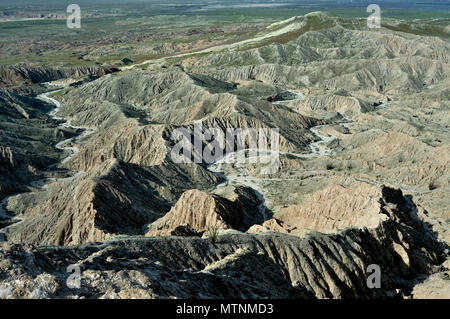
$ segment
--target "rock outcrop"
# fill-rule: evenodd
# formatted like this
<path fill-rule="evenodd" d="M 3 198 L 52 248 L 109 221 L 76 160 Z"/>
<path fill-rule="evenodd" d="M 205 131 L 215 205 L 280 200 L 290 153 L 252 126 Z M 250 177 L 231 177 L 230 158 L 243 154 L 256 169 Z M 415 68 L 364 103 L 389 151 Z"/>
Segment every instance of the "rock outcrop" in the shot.
<path fill-rule="evenodd" d="M 350 229 L 335 235 L 312 234 L 306 239 L 280 234 L 254 236 L 246 234 L 222 235 L 212 244 L 210 240 L 190 237 L 128 238 L 112 239 L 104 243 L 68 248 L 36 247 L 4 243 L 0 254 L 0 275 L 2 279 L 2 290 L 8 292 L 5 297 L 46 298 L 66 297 L 113 298 L 166 298 L 173 296 L 180 298 L 378 298 L 408 295 L 417 274 L 429 274 L 437 271 L 443 258 L 443 247 L 435 241 L 434 234 L 429 231 L 424 223 L 418 220 L 401 191 L 383 188 L 382 193 L 387 206 L 381 213 L 387 217 L 374 229 Z M 72 264 L 78 265 L 81 270 L 81 288 L 72 290 L 65 285 L 68 274 L 67 267 Z M 380 265 L 381 272 L 381 289 L 369 289 L 366 283 L 368 275 L 367 267 L 372 264 Z M 15 279 L 21 272 L 20 283 Z"/>
<path fill-rule="evenodd" d="M 28 200 L 34 203 L 29 207 L 23 207 L 24 196 L 28 198 L 29 194 L 10 199 L 10 206 L 15 206 L 16 212 L 20 211 L 24 220 L 11 226 L 6 233 L 8 240 L 14 242 L 26 242 L 38 245 L 74 245 L 103 240 L 114 235 L 125 234 L 131 235 L 144 233 L 144 226 L 167 213 L 184 190 L 199 187 L 207 189 L 212 187 L 218 180 L 214 175 L 199 166 L 186 164 L 180 167 L 170 163 L 145 168 L 115 160 L 109 160 L 91 174 L 80 173 L 67 180 L 58 181 L 46 188 L 43 192 L 32 195 Z"/>
<path fill-rule="evenodd" d="M 246 190 L 239 189 L 234 197 L 234 201 L 215 195 L 210 194 L 196 190 L 191 190 L 184 193 L 172 209 L 163 217 L 151 224 L 148 228 L 147 236 L 155 236 L 172 234 L 176 234 L 178 227 L 187 226 L 194 232 L 198 234 L 202 234 L 213 228 L 220 230 L 232 229 L 241 230 L 246 230 L 255 223 L 263 221 L 263 217 L 257 208 L 258 200 L 254 193 L 249 199 L 248 194 L 239 192 Z M 255 202 L 249 208 L 249 202 L 243 202 L 243 198 Z"/>
<path fill-rule="evenodd" d="M 123 66 L 121 71 L 106 67 L 56 68 L 20 65 L 0 68 L 0 136 L 0 241 L 0 297 L 15 298 L 381 298 L 425 296 L 445 296 L 448 271 L 450 165 L 449 122 L 450 46 L 442 28 L 433 36 L 421 36 L 425 23 L 412 20 L 412 28 L 387 20 L 379 30 L 367 30 L 365 20 L 344 19 L 317 12 L 270 25 L 251 39 L 181 56 L 157 59 L 151 63 Z M 279 129 L 279 149 L 272 152 L 280 158 L 278 171 L 263 175 L 260 163 L 174 163 L 171 153 L 178 141 L 172 133 L 181 128 L 192 134 L 200 122 L 203 129 Z M 61 103 L 54 117 L 51 112 L 54 106 L 34 97 L 49 88 L 38 83 L 59 79 L 73 84 L 50 96 Z M 82 273 L 81 288 L 71 290 L 66 284 L 68 265 L 78 265 Z M 378 265 L 381 270 L 381 289 L 367 287 L 368 265 Z M 176 46 L 190 47 L 194 44 L 164 44 L 154 52 L 173 52 Z M 201 147 L 211 142 L 203 137 Z"/>
<path fill-rule="evenodd" d="M 117 71 L 117 69 L 110 67 L 83 67 L 83 66 L 68 68 L 55 68 L 39 66 L 33 66 L 25 64 L 19 64 L 19 65 L 8 67 L 0 67 L 0 87 L 18 87 L 35 83 L 40 83 L 53 81 L 68 78 L 78 78 L 86 76 L 92 76 L 97 77 Z"/>

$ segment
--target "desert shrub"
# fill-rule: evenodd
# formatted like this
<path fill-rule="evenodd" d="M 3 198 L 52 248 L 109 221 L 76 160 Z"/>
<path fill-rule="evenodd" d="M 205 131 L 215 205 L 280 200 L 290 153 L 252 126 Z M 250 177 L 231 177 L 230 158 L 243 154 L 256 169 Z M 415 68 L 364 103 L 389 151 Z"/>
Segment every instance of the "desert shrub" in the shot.
<path fill-rule="evenodd" d="M 217 242 L 217 240 L 219 232 L 219 227 L 215 225 L 216 226 L 209 226 L 207 229 L 206 235 L 207 235 L 211 243 L 213 243 L 213 244 Z"/>
<path fill-rule="evenodd" d="M 434 181 L 433 181 L 429 183 L 428 187 L 430 191 L 437 189 L 437 186 Z"/>

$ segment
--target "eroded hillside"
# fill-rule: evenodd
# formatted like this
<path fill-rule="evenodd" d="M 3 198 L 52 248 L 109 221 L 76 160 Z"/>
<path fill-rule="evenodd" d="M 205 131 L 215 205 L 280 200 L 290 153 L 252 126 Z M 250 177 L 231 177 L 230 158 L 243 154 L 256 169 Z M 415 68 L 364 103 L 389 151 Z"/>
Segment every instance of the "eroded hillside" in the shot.
<path fill-rule="evenodd" d="M 332 17 L 322 13 L 312 13 L 265 27 L 249 39 L 176 56 L 155 59 L 121 69 L 107 68 L 52 69 L 19 67 L 0 69 L 1 144 L 0 217 L 2 244 L 0 263 L 1 288 L 9 291 L 11 297 L 169 298 L 309 298 L 448 297 L 448 253 L 450 213 L 450 46 L 447 29 L 432 37 L 399 28 L 396 21 L 388 21 L 381 29 L 369 30 L 363 20 Z M 279 129 L 279 171 L 266 175 L 258 163 L 210 163 L 203 161 L 179 164 L 170 156 L 176 142 L 171 134 L 180 127 L 193 134 L 199 121 L 204 129 Z M 66 267 L 74 263 L 82 268 L 82 287 L 73 291 L 65 286 Z M 368 266 L 377 263 L 382 271 L 382 289 L 369 289 L 366 284 Z M 203 137 L 201 146 L 209 142 Z M 416 30 L 423 26 L 418 20 Z"/>

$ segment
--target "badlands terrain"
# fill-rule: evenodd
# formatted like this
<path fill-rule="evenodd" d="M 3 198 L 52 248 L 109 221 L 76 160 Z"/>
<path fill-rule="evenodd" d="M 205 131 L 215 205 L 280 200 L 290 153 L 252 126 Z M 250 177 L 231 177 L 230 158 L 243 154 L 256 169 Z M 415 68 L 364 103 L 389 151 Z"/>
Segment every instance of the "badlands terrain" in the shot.
<path fill-rule="evenodd" d="M 70 66 L 34 63 L 13 63 L 0 68 L 0 298 L 450 298 L 449 250 L 450 234 L 450 20 L 435 19 L 410 21 L 384 20 L 381 29 L 369 29 L 365 19 L 335 17 L 318 11 L 269 24 L 227 26 L 220 32 L 233 34 L 194 44 L 168 44 L 152 53 L 142 52 L 147 58 L 103 62 L 96 57 L 109 53 L 100 49 L 83 58 L 97 62 Z M 205 128 L 278 128 L 280 136 L 280 169 L 271 175 L 261 174 L 261 166 L 254 163 L 175 163 L 170 155 L 175 144 L 171 132 L 181 127 L 191 131 L 199 120 Z M 381 289 L 367 287 L 368 265 L 377 264 L 381 270 Z M 66 284 L 70 264 L 81 267 L 81 287 L 69 288 Z"/>

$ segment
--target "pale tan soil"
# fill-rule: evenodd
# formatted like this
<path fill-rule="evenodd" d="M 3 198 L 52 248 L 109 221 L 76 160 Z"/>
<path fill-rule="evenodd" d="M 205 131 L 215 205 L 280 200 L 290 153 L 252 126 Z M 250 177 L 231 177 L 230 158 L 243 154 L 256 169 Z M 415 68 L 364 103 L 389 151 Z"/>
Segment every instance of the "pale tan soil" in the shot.
<path fill-rule="evenodd" d="M 77 245 L 125 236 L 146 235 L 151 238 L 131 238 L 124 249 L 106 243 L 96 253 L 84 252 L 85 258 L 70 257 L 90 267 L 99 260 L 111 260 L 111 265 L 102 270 L 88 269 L 85 274 L 90 287 L 96 287 L 96 297 L 113 298 L 140 296 L 198 296 L 175 283 L 181 278 L 188 281 L 201 297 L 236 296 L 230 287 L 223 293 L 213 292 L 212 276 L 234 276 L 241 270 L 249 281 L 239 285 L 245 296 L 283 296 L 286 286 L 294 289 L 299 297 L 337 298 L 446 296 L 448 264 L 442 264 L 448 256 L 450 191 L 450 106 L 449 102 L 450 46 L 446 39 L 414 35 L 385 29 L 370 31 L 363 26 L 321 14 L 312 14 L 287 21 L 248 43 L 211 49 L 206 55 L 183 55 L 172 65 L 169 59 L 155 60 L 148 70 L 130 68 L 62 91 L 54 98 L 63 103 L 56 114 L 78 127 L 89 127 L 96 132 L 65 146 L 77 152 L 58 166 L 81 174 L 71 179 L 59 181 L 35 192 L 14 196 L 5 203 L 22 221 L 7 228 L 8 244 L 20 242 L 50 245 Z M 175 143 L 170 134 L 180 126 L 191 132 L 199 119 L 206 128 L 280 128 L 279 172 L 262 176 L 260 165 L 247 163 L 221 164 L 197 163 L 182 165 L 172 163 L 169 155 Z M 109 256 L 108 248 L 126 256 L 130 250 L 139 255 L 146 244 L 155 245 L 150 254 L 162 255 L 164 271 L 188 269 L 185 274 L 170 273 L 170 284 L 161 289 L 154 286 L 159 277 L 154 255 L 143 261 L 134 261 L 146 270 L 135 274 L 125 269 L 118 273 L 120 258 Z M 365 285 L 366 266 L 375 262 L 392 271 L 384 274 L 384 289 L 369 292 Z M 35 296 L 28 290 L 13 285 L 14 275 L 7 264 L 12 258 L 11 245 L 3 257 L 13 295 Z M 224 246 L 216 247 L 213 238 L 197 239 L 212 226 L 224 231 Z M 279 284 L 274 284 L 266 272 L 258 282 L 251 273 L 251 262 L 274 271 Z M 264 42 L 295 30 L 300 32 L 285 44 Z M 39 286 L 41 270 L 27 276 L 30 287 Z M 272 97 L 287 91 L 297 97 L 287 101 L 273 101 Z M 52 277 L 44 277 L 50 297 L 56 295 Z M 325 27 L 316 29 L 307 27 L 318 22 Z M 107 278 L 105 287 L 98 276 Z M 71 295 L 63 289 L 57 293 Z M 50 276 L 61 276 L 59 270 Z M 190 245 L 203 247 L 197 251 Z M 277 288 L 269 293 L 271 284 Z"/>

